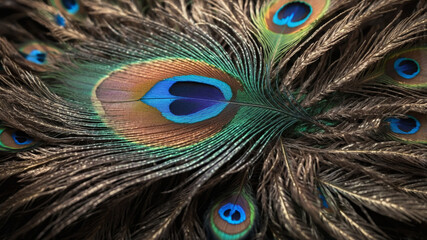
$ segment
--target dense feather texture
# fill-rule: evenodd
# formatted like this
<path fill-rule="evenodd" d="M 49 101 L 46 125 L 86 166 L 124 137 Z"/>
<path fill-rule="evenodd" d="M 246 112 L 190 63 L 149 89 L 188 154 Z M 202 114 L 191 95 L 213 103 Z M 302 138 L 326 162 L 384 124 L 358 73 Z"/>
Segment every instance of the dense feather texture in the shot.
<path fill-rule="evenodd" d="M 153 1 L 107 0 L 86 1 L 82 0 L 5 0 L 0 3 L 0 111 L 0 238 L 5 239 L 382 239 L 422 239 L 427 233 L 427 173 L 426 118 L 427 110 L 426 67 L 427 2 L 414 0 L 338 1 L 176 0 Z"/>

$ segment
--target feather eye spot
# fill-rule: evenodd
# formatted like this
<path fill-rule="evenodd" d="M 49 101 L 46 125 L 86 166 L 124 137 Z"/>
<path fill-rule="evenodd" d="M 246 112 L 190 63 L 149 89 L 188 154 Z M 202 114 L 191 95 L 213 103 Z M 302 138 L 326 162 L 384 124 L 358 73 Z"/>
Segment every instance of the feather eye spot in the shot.
<path fill-rule="evenodd" d="M 60 14 L 56 14 L 55 17 L 55 21 L 59 26 L 64 27 L 66 26 L 66 21 L 64 17 Z"/>
<path fill-rule="evenodd" d="M 56 48 L 43 43 L 38 42 L 34 41 L 35 42 L 30 42 L 21 46 L 18 50 L 21 55 L 28 61 L 32 64 L 32 66 L 38 70 L 44 70 L 44 68 L 40 65 L 47 65 L 50 63 L 54 62 L 55 58 L 60 54 L 60 50 Z"/>
<path fill-rule="evenodd" d="M 413 134 L 417 133 L 420 129 L 421 124 L 420 124 L 419 120 L 414 117 L 410 116 L 407 116 L 407 118 L 388 118 L 387 120 L 390 124 L 391 131 L 398 134 Z"/>
<path fill-rule="evenodd" d="M 18 151 L 27 149 L 35 145 L 36 141 L 31 137 L 22 131 L 10 128 L 4 127 L 0 127 L 0 151 Z"/>
<path fill-rule="evenodd" d="M 386 61 L 385 66 L 385 74 L 381 76 L 380 80 L 390 83 L 394 83 L 403 87 L 416 88 L 423 88 L 427 87 L 427 78 L 425 69 L 427 66 L 427 62 L 425 57 L 427 53 L 426 47 L 419 47 L 402 51 L 397 53 L 393 55 Z"/>
<path fill-rule="evenodd" d="M 415 60 L 410 58 L 399 58 L 395 61 L 394 66 L 394 68 L 399 76 L 400 76 L 406 79 L 411 79 L 417 76 L 420 72 L 420 67 L 419 63 Z"/>
<path fill-rule="evenodd" d="M 325 13 L 329 6 L 330 2 L 329 0 L 307 0 L 303 1 L 281 0 L 274 1 L 266 7 L 263 18 L 264 23 L 268 30 L 277 34 L 291 34 L 303 31 L 309 29 L 313 22 L 320 18 Z"/>
<path fill-rule="evenodd" d="M 46 63 L 47 54 L 46 53 L 36 49 L 34 49 L 28 54 L 23 54 L 24 57 L 29 61 L 37 64 L 42 65 Z"/>
<path fill-rule="evenodd" d="M 312 12 L 312 8 L 309 4 L 302 2 L 291 2 L 287 4 L 286 4 L 277 11 L 273 17 L 273 21 L 276 25 L 283 26 L 287 26 L 291 28 L 294 28 L 299 26 L 306 22 L 311 15 L 313 11 Z"/>
<path fill-rule="evenodd" d="M 415 112 L 411 112 L 404 117 L 391 117 L 384 120 L 389 123 L 389 131 L 391 136 L 400 140 L 411 143 L 427 143 L 427 118 L 426 114 L 419 113 Z"/>
<path fill-rule="evenodd" d="M 75 19 L 81 20 L 85 18 L 86 14 L 85 10 L 81 4 L 79 0 L 50 0 L 51 4 L 59 10 L 62 14 L 63 15 L 67 15 L 71 16 Z M 58 18 L 56 15 L 55 20 L 59 26 L 65 26 L 65 19 L 63 18 Z"/>
<path fill-rule="evenodd" d="M 12 139 L 14 140 L 15 144 L 20 145 L 28 145 L 32 143 L 33 143 L 33 139 L 23 132 L 18 130 L 12 133 Z"/>
<path fill-rule="evenodd" d="M 194 75 L 179 76 L 166 79 L 159 82 L 148 91 L 141 99 L 142 102 L 159 110 L 166 119 L 176 123 L 197 123 L 214 117 L 221 113 L 228 105 L 226 101 L 230 100 L 233 94 L 230 86 L 220 80 Z"/>
<path fill-rule="evenodd" d="M 241 223 L 245 221 L 246 220 L 246 216 L 245 212 L 241 206 L 237 204 L 229 203 L 228 203 L 224 205 L 219 209 L 219 214 L 222 219 L 230 224 L 236 225 Z"/>
<path fill-rule="evenodd" d="M 216 203 L 211 209 L 208 218 L 210 223 L 209 225 L 209 229 L 216 239 L 225 239 L 230 240 L 245 239 L 252 231 L 254 229 L 256 216 L 255 204 L 250 196 L 244 192 L 239 194 L 235 193 Z"/>
<path fill-rule="evenodd" d="M 110 73 L 95 85 L 92 92 L 92 101 L 95 108 L 104 122 L 109 126 L 119 135 L 134 143 L 152 146 L 183 147 L 198 143 L 221 131 L 235 116 L 239 110 L 239 106 L 229 103 L 234 101 L 242 87 L 239 81 L 227 73 L 213 66 L 200 61 L 181 59 L 164 59 L 126 65 Z"/>
<path fill-rule="evenodd" d="M 68 13 L 73 15 L 77 13 L 79 10 L 80 6 L 78 2 L 79 1 L 73 0 L 61 0 L 61 3 L 64 8 Z"/>

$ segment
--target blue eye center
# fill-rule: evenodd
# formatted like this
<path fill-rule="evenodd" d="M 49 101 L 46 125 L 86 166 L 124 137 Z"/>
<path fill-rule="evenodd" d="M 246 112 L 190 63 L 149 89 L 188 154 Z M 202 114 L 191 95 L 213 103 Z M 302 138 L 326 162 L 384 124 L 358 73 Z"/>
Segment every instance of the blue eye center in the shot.
<path fill-rule="evenodd" d="M 286 4 L 276 12 L 277 13 L 273 16 L 273 20 L 274 24 L 279 25 L 279 26 L 286 25 L 289 27 L 293 28 L 301 25 L 305 23 L 308 19 L 312 13 L 312 8 L 309 4 L 302 2 L 292 2 L 287 4 Z"/>
<path fill-rule="evenodd" d="M 406 119 L 399 119 L 398 123 L 397 125 L 399 129 L 405 132 L 409 132 L 416 127 L 416 121 L 414 119 L 408 118 Z"/>
<path fill-rule="evenodd" d="M 398 74 L 400 76 L 407 79 L 411 79 L 418 75 L 420 72 L 420 67 L 418 63 L 418 62 L 413 59 L 407 58 L 400 58 L 396 60 L 394 64 L 394 68 Z"/>
<path fill-rule="evenodd" d="M 66 23 L 66 21 L 64 17 L 63 17 L 59 14 L 58 13 L 55 17 L 55 19 L 56 23 L 60 26 L 65 27 Z"/>
<path fill-rule="evenodd" d="M 176 123 L 194 123 L 206 120 L 215 117 L 223 111 L 227 105 L 233 94 L 229 85 L 219 80 L 195 75 L 187 75 L 185 76 L 178 76 L 166 79 L 159 82 L 150 89 L 141 99 L 142 102 L 160 111 L 165 118 Z"/>
<path fill-rule="evenodd" d="M 36 50 L 32 50 L 29 54 L 23 54 L 24 56 L 27 60 L 37 64 L 39 64 L 41 65 L 45 63 L 47 56 L 47 54 L 38 50 L 34 49 Z"/>
<path fill-rule="evenodd" d="M 28 135 L 21 131 L 16 131 L 12 133 L 12 137 L 14 141 L 17 145 L 27 145 L 32 143 L 33 141 L 33 139 L 28 136 Z"/>
<path fill-rule="evenodd" d="M 408 118 L 390 118 L 385 121 L 391 122 L 390 123 L 391 130 L 395 133 L 402 134 L 413 134 L 419 131 L 421 125 L 419 121 L 415 118 L 411 116 L 408 116 Z"/>
<path fill-rule="evenodd" d="M 79 5 L 77 1 L 78 0 L 61 0 L 62 4 L 67 11 L 71 14 L 73 14 L 77 13 L 79 9 Z"/>
<path fill-rule="evenodd" d="M 246 215 L 243 208 L 239 205 L 230 203 L 227 203 L 219 209 L 218 213 L 222 219 L 230 224 L 236 225 L 241 223 L 245 221 L 246 219 Z"/>
<path fill-rule="evenodd" d="M 172 102 L 169 107 L 171 112 L 172 113 L 178 116 L 189 115 L 210 107 L 214 105 L 219 101 L 224 101 L 225 99 L 223 93 L 217 87 L 210 85 L 202 83 L 194 82 L 176 82 L 170 87 L 169 92 L 175 96 L 182 97 L 182 99 L 178 99 Z"/>

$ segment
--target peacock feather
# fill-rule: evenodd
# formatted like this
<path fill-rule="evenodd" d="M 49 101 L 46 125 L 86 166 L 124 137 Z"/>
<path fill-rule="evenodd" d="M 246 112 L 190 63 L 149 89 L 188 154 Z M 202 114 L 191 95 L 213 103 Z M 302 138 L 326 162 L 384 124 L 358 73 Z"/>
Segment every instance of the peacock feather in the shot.
<path fill-rule="evenodd" d="M 425 0 L 264 0 L 93 0 L 2 0 L 0 7 L 0 239 L 213 239 L 222 240 L 255 239 L 389 239 L 422 240 L 427 233 L 427 92 L 426 64 L 427 4 Z"/>

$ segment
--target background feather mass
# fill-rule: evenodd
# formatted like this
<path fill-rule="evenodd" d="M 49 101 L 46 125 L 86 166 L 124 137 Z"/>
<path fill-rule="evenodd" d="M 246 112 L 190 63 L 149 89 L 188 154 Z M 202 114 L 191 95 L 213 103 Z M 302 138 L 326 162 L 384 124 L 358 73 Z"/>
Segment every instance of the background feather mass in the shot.
<path fill-rule="evenodd" d="M 102 0 L 89 1 L 77 0 L 2 0 L 0 7 L 0 239 L 425 239 L 427 226 L 427 161 L 426 2 L 413 0 L 346 0 L 292 1 L 164 0 L 160 1 Z"/>

